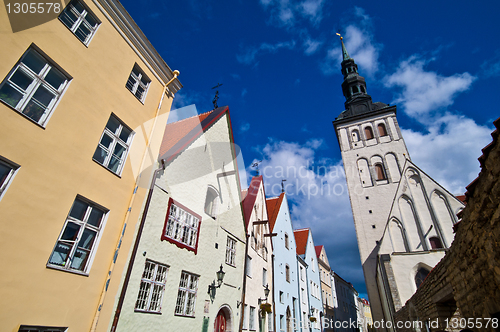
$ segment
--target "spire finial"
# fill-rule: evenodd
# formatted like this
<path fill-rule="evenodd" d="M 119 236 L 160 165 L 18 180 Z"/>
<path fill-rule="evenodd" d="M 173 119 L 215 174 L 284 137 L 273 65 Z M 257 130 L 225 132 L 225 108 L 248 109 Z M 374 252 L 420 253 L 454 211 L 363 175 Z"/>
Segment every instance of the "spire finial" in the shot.
<path fill-rule="evenodd" d="M 336 33 L 340 38 L 342 46 L 343 60 L 344 61 L 348 59 L 351 59 L 347 51 L 343 42 L 343 38 L 340 33 Z"/>

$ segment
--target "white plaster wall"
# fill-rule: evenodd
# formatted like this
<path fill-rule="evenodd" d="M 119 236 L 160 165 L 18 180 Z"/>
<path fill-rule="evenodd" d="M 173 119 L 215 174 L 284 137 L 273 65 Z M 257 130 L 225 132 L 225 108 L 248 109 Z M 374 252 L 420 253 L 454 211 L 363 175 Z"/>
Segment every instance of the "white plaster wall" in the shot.
<path fill-rule="evenodd" d="M 308 264 L 307 274 L 309 293 L 309 308 L 314 307 L 316 311 L 315 315 L 316 319 L 316 323 L 312 323 L 312 331 L 321 331 L 320 315 L 319 313 L 323 311 L 322 299 L 321 294 L 321 283 L 319 273 L 319 267 L 315 250 L 315 247 L 311 231 L 309 229 L 308 236 L 308 240 L 304 259 Z M 319 287 L 318 296 L 319 297 L 313 296 L 313 289 L 311 289 L 311 280 Z"/>
<path fill-rule="evenodd" d="M 402 305 L 414 294 L 417 289 L 414 278 L 418 268 L 417 269 L 418 264 L 425 264 L 425 266 L 432 268 L 443 258 L 445 254 L 444 250 L 440 250 L 438 251 L 432 251 L 419 253 L 397 254 L 391 255 L 391 265 Z"/>
<path fill-rule="evenodd" d="M 308 321 L 307 322 L 310 305 L 309 304 L 308 286 L 307 273 L 308 266 L 301 258 L 297 258 L 299 277 L 298 279 L 299 283 L 299 287 L 300 311 L 301 324 L 299 325 L 302 329 L 302 331 L 307 331 Z M 304 272 L 302 277 L 300 274 L 300 267 L 302 267 Z M 301 293 L 303 288 L 305 296 Z M 305 318 L 303 317 L 305 312 Z"/>
<path fill-rule="evenodd" d="M 240 318 L 237 302 L 241 300 L 245 251 L 245 230 L 240 201 L 240 190 L 238 180 L 235 175 L 217 178 L 217 174 L 222 172 L 223 160 L 225 172 L 237 170 L 229 144 L 230 140 L 227 114 L 216 122 L 186 150 L 167 165 L 166 169 L 156 183 L 137 255 L 130 279 L 117 331 L 163 331 L 167 325 L 173 331 L 192 331 L 201 330 L 203 317 L 209 317 L 209 331 L 213 329 L 214 319 L 219 309 L 224 305 L 228 307 L 232 317 L 232 331 L 237 331 Z M 160 241 L 164 225 L 170 196 L 171 197 L 202 217 L 197 254 L 177 246 L 167 241 Z M 161 314 L 140 313 L 134 312 L 134 308 L 146 259 L 169 265 L 169 269 L 164 293 Z M 182 270 L 199 275 L 194 318 L 175 316 L 174 312 L 180 278 Z M 209 184 L 219 190 L 222 200 L 215 220 L 204 212 L 205 195 Z M 221 264 L 226 272 L 223 285 L 217 289 L 214 301 L 209 303 L 209 313 L 204 313 L 205 300 L 211 300 L 207 293 L 209 284 L 214 280 Z M 236 268 L 225 263 L 226 242 L 228 234 L 236 239 Z M 205 150 L 206 143 L 223 143 L 214 149 L 209 144 Z"/>

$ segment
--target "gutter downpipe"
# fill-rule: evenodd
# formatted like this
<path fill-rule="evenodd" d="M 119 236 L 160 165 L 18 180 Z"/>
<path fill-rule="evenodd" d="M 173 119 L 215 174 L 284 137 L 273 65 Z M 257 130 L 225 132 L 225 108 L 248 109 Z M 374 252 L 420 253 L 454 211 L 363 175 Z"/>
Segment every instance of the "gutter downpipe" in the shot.
<path fill-rule="evenodd" d="M 122 229 L 120 237 L 114 253 L 113 259 L 109 267 L 107 279 L 103 288 L 96 311 L 91 327 L 90 332 L 95 332 L 96 330 L 102 307 L 105 299 L 112 274 L 113 273 L 117 258 L 121 245 L 130 214 L 133 203 L 134 205 L 137 190 L 138 188 L 140 179 L 142 174 L 139 174 L 136 180 L 134 190 L 131 198 L 129 203 L 129 207 L 125 214 L 124 221 L 122 225 Z M 150 140 L 154 131 L 156 127 L 156 124 L 158 117 L 166 91 L 168 87 L 180 74 L 179 70 L 174 70 L 172 79 L 164 85 L 162 93 L 156 113 L 154 118 L 154 122 L 150 132 L 149 139 Z M 147 150 L 145 150 L 141 164 L 140 170 L 142 170 L 144 166 L 147 154 Z M 147 146 L 150 146 L 150 141 L 149 141 Z"/>

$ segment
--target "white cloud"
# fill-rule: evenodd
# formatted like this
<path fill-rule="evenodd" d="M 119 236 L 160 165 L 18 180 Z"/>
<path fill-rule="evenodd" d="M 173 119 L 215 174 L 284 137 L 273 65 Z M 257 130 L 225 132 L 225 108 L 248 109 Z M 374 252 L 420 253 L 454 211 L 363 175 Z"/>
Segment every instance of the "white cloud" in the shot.
<path fill-rule="evenodd" d="M 434 123 L 429 126 L 427 134 L 407 129 L 402 131 L 412 161 L 430 176 L 453 194 L 463 194 L 467 185 L 476 178 L 480 170 L 477 158 L 481 155 L 481 149 L 491 142 L 491 133 L 494 129 L 479 125 L 469 118 L 448 113 L 436 119 Z"/>
<path fill-rule="evenodd" d="M 489 78 L 489 77 L 500 76 L 500 51 L 497 51 L 495 56 L 491 59 L 487 61 L 484 62 L 481 66 L 481 68 L 483 72 L 484 77 Z"/>
<path fill-rule="evenodd" d="M 317 40 L 314 40 L 308 37 L 303 43 L 304 49 L 305 49 L 304 52 L 306 55 L 311 55 L 317 52 L 322 44 L 322 42 Z"/>
<path fill-rule="evenodd" d="M 316 25 L 323 19 L 323 8 L 324 0 L 306 0 L 302 1 L 290 0 L 260 0 L 260 3 L 263 5 L 264 9 L 270 12 L 270 16 L 271 22 L 281 27 L 294 27 L 297 23 L 297 19 L 301 17 L 304 18 L 314 25 Z"/>
<path fill-rule="evenodd" d="M 295 42 L 293 39 L 292 41 L 282 42 L 274 43 L 276 44 L 263 43 L 258 47 L 251 47 L 246 49 L 243 53 L 236 55 L 238 62 L 248 65 L 253 64 L 258 54 L 267 53 L 275 53 L 281 49 L 293 49 L 295 46 Z"/>
<path fill-rule="evenodd" d="M 378 71 L 379 63 L 378 61 L 380 45 L 374 43 L 371 33 L 366 29 L 356 25 L 350 25 L 345 28 L 344 43 L 347 51 L 352 59 L 353 58 L 360 69 L 359 70 L 363 76 L 371 76 Z M 335 46 L 328 51 L 325 61 L 322 66 L 322 69 L 325 74 L 331 74 L 335 72 L 340 73 L 342 58 L 342 50 L 340 41 L 337 38 L 334 43 Z"/>
<path fill-rule="evenodd" d="M 281 141 L 271 141 L 263 147 L 257 149 L 262 155 L 262 160 L 259 169 L 264 178 L 266 196 L 278 196 L 281 192 L 281 179 L 287 179 L 284 183 L 291 210 L 294 229 L 309 227 L 313 233 L 315 244 L 327 246 L 329 252 L 342 252 L 342 255 L 336 255 L 329 257 L 331 266 L 341 275 L 351 281 L 362 285 L 363 279 L 352 216 L 343 168 L 341 162 L 330 159 L 319 160 L 315 152 L 324 144 L 322 139 L 312 139 L 303 144 Z"/>
<path fill-rule="evenodd" d="M 244 133 L 245 132 L 249 130 L 250 128 L 250 123 L 245 123 L 247 122 L 243 123 L 240 127 L 240 132 Z"/>
<path fill-rule="evenodd" d="M 461 92 L 468 90 L 473 82 L 476 78 L 468 73 L 456 74 L 446 77 L 440 75 L 435 72 L 425 71 L 424 67 L 427 62 L 416 56 L 411 56 L 409 59 L 401 62 L 395 73 L 385 77 L 385 87 L 402 87 L 402 92 L 396 97 L 393 103 L 397 103 L 402 106 L 408 115 L 416 118 L 424 116 L 427 118 L 439 109 L 452 105 L 455 97 Z M 419 121 L 425 122 L 424 119 Z"/>
<path fill-rule="evenodd" d="M 245 88 L 244 87 L 241 93 L 241 97 L 244 97 L 248 92 L 249 91 Z"/>

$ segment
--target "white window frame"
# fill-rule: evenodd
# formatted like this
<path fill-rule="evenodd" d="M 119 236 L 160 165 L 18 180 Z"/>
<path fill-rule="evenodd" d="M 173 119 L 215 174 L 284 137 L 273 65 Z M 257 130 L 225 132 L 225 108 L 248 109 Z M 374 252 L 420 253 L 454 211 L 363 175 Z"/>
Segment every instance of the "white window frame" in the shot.
<path fill-rule="evenodd" d="M 59 20 L 87 47 L 94 36 L 101 23 L 101 22 L 91 10 L 87 6 L 82 0 L 72 0 L 64 9 L 59 16 Z M 80 27 L 88 28 L 89 34 L 85 38 L 85 40 L 80 39 L 77 34 Z M 64 16 L 69 18 L 69 20 L 72 20 L 67 12 L 71 12 L 77 18 L 70 27 L 67 23 L 63 18 Z M 76 9 L 75 4 L 79 3 L 83 9 L 81 13 Z M 91 17 L 96 23 L 93 27 L 87 18 L 87 17 Z"/>
<path fill-rule="evenodd" d="M 219 198 L 220 200 L 219 194 L 217 190 L 211 186 L 209 186 L 208 185 L 204 211 L 207 214 L 214 219 L 216 219 L 219 205 Z"/>
<path fill-rule="evenodd" d="M 151 81 L 149 78 L 139 66 L 136 62 L 133 68 L 126 83 L 126 87 L 140 102 L 144 104 L 146 97 Z M 141 94 L 140 91 L 141 88 L 143 91 Z"/>
<path fill-rule="evenodd" d="M 273 325 L 273 313 L 268 313 L 268 331 L 271 332 L 274 330 Z"/>
<path fill-rule="evenodd" d="M 10 170 L 7 174 L 4 179 L 0 179 L 0 202 L 8 188 L 12 182 L 20 167 L 19 165 L 8 160 L 0 156 L 0 164 L 7 167 L 8 168 L 10 168 Z"/>
<path fill-rule="evenodd" d="M 225 263 L 231 266 L 236 267 L 235 262 L 236 262 L 235 257 L 236 259 L 236 240 L 232 238 L 229 236 L 227 236 L 226 252 Z"/>
<path fill-rule="evenodd" d="M 249 329 L 250 331 L 254 331 L 256 330 L 255 323 L 255 307 L 250 306 L 249 315 Z"/>
<path fill-rule="evenodd" d="M 82 274 L 88 275 L 96 253 L 103 230 L 105 226 L 109 210 L 78 195 L 75 199 L 69 212 L 63 227 L 49 258 L 47 263 L 47 267 Z M 60 242 L 61 242 L 63 246 L 70 246 L 70 248 L 66 258 L 60 265 L 50 261 L 55 254 L 56 256 L 56 250 Z M 71 264 L 75 258 L 78 250 L 88 252 L 88 256 L 82 269 L 73 268 Z M 80 241 L 83 239 L 84 231 L 96 232 L 93 243 L 89 249 L 83 247 L 80 249 Z M 86 209 L 81 220 L 70 215 L 77 201 L 87 205 Z M 73 239 L 63 239 L 63 236 L 67 228 L 70 223 L 79 226 L 78 230 Z M 95 226 L 88 223 L 90 217 L 95 209 L 103 213 L 99 226 Z M 70 228 L 67 229 L 71 232 Z"/>
<path fill-rule="evenodd" d="M 199 276 L 182 270 L 179 286 L 175 309 L 175 315 L 182 316 L 195 317 L 195 312 L 197 292 L 198 286 Z"/>
<path fill-rule="evenodd" d="M 248 277 L 252 278 L 251 272 L 252 258 L 248 255 L 247 254 L 246 263 L 246 268 L 245 275 Z"/>
<path fill-rule="evenodd" d="M 163 232 L 160 240 L 166 240 L 182 248 L 192 251 L 197 254 L 198 241 L 199 237 L 199 232 L 201 225 L 201 217 L 181 204 L 171 198 L 170 198 Z"/>
<path fill-rule="evenodd" d="M 266 287 L 267 283 L 268 285 L 267 280 L 267 271 L 264 267 L 263 269 L 262 280 L 262 286 L 265 287 Z"/>
<path fill-rule="evenodd" d="M 20 100 L 14 105 L 0 98 L 0 101 L 12 108 L 27 118 L 43 127 L 46 125 L 63 94 L 72 79 L 72 77 L 59 67 L 38 48 L 32 44 L 14 67 L 0 85 L 0 91 L 6 85 L 22 96 Z M 40 61 L 45 63 L 40 71 L 36 72 L 23 62 L 28 54 L 32 53 Z M 41 87 L 54 96 L 47 106 L 33 97 Z M 54 87 L 45 80 L 50 73 L 61 76 L 65 79 L 58 88 Z M 29 111 L 28 106 L 31 102 L 45 111 L 37 119 L 23 112 Z M 31 79 L 31 82 L 25 89 L 15 83 L 11 78 L 18 73 L 26 78 Z"/>
<path fill-rule="evenodd" d="M 142 275 L 137 298 L 135 305 L 135 311 L 160 313 L 162 308 L 162 303 L 165 286 L 168 275 L 169 266 L 149 260 L 146 260 L 144 270 Z"/>
<path fill-rule="evenodd" d="M 248 305 L 246 304 L 244 305 L 243 320 L 243 324 L 242 329 L 248 329 L 248 318 L 249 314 L 248 309 Z"/>
<path fill-rule="evenodd" d="M 92 158 L 96 162 L 103 166 L 116 175 L 121 176 L 135 132 L 123 123 L 113 112 L 110 116 L 102 133 L 97 147 Z M 113 133 L 108 126 L 112 118 L 119 123 L 117 129 Z M 120 156 L 114 154 L 117 144 L 125 149 Z M 110 168 L 110 162 L 114 159 L 119 163 L 116 171 Z M 124 129 L 130 132 L 127 138 L 126 142 L 120 137 Z M 108 137 L 112 140 L 108 147 L 102 144 L 104 137 Z M 100 150 L 104 151 L 107 154 L 101 162 L 98 154 Z"/>

